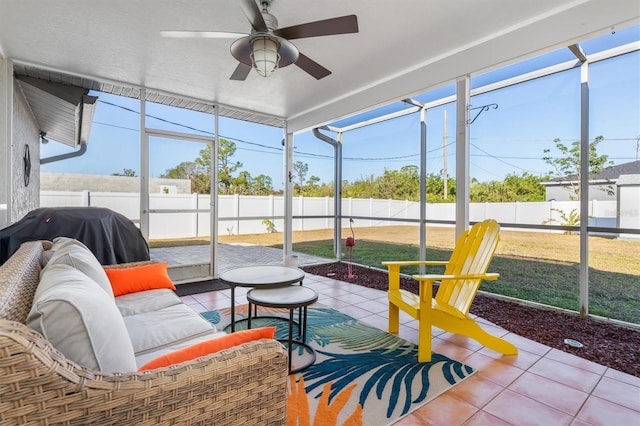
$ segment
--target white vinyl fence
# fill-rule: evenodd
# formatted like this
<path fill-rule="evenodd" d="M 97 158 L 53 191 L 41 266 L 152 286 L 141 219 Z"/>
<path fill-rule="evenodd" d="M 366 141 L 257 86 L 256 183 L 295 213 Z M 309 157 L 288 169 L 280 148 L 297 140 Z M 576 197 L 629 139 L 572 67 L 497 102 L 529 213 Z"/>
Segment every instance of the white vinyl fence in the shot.
<path fill-rule="evenodd" d="M 199 212 L 157 212 L 150 215 L 150 239 L 206 236 L 210 234 L 209 195 L 187 194 L 168 194 L 156 193 L 150 195 L 150 210 L 199 210 Z M 219 235 L 266 233 L 268 226 L 263 221 L 267 218 L 273 222 L 277 231 L 282 231 L 284 223 L 284 198 L 280 196 L 257 196 L 219 195 Z M 476 203 L 470 204 L 470 221 L 475 222 L 491 217 L 504 224 L 540 225 L 544 222 L 553 225 L 564 225 L 560 211 L 568 216 L 573 210 L 579 211 L 579 201 L 552 201 L 548 202 Z M 416 224 L 419 217 L 419 203 L 407 201 L 347 198 L 342 201 L 343 226 L 348 226 L 349 217 L 368 218 L 354 220 L 353 227 L 360 227 Z M 105 207 L 121 213 L 135 222 L 139 222 L 139 193 L 41 191 L 40 207 L 73 206 L 88 206 Z M 333 197 L 294 197 L 293 202 L 293 230 L 329 229 L 333 227 Z M 589 225 L 599 227 L 616 227 L 617 201 L 594 201 L 589 202 Z M 426 220 L 438 222 L 455 222 L 455 203 L 427 203 Z"/>

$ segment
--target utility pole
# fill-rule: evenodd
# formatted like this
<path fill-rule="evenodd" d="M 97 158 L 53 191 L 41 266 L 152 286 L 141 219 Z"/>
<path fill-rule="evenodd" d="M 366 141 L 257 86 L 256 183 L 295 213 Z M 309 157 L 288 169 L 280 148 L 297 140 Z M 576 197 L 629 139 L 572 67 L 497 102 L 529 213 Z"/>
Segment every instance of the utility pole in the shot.
<path fill-rule="evenodd" d="M 448 197 L 448 183 L 447 160 L 447 111 L 446 109 L 442 112 L 444 113 L 443 120 L 444 124 L 443 135 L 443 165 L 444 197 L 445 201 Z"/>

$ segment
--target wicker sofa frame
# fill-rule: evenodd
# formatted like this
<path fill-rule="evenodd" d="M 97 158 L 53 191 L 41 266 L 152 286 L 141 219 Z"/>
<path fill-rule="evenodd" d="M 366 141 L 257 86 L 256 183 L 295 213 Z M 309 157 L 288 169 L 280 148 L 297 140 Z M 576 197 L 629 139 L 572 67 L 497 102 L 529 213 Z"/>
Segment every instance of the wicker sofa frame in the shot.
<path fill-rule="evenodd" d="M 39 334 L 24 324 L 39 280 L 43 250 L 47 247 L 47 242 L 26 242 L 0 269 L 0 424 L 50 425 L 54 424 L 147 425 L 198 425 L 202 424 L 229 425 L 274 425 L 286 423 L 287 355 L 281 344 L 274 340 L 264 339 L 242 345 L 186 363 L 142 373 L 114 374 L 101 373 L 78 365 L 70 361 Z"/>

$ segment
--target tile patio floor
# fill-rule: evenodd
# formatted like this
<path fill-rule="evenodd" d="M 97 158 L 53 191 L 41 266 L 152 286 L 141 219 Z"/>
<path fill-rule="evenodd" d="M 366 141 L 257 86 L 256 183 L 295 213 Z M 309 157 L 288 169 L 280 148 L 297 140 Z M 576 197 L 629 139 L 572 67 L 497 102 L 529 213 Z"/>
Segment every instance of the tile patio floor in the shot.
<path fill-rule="evenodd" d="M 503 356 L 478 344 L 472 340 L 433 328 L 433 350 L 469 365 L 477 370 L 476 374 L 428 403 L 400 421 L 396 425 L 588 425 L 640 426 L 640 378 L 635 377 L 518 336 L 481 319 L 477 319 L 484 327 L 514 343 L 519 349 L 518 356 Z M 387 331 L 387 293 L 329 278 L 307 274 L 304 284 L 316 290 L 320 295 L 319 302 Z M 230 290 L 223 290 L 182 297 L 183 301 L 199 312 L 230 306 Z M 404 315 L 399 335 L 407 340 L 417 342 L 417 323 L 411 317 Z M 260 258 L 267 263 L 281 262 L 281 252 L 262 254 Z M 247 289 L 236 288 L 236 304 L 247 304 L 245 296 Z M 223 270 L 237 265 L 238 257 L 228 256 L 236 265 L 227 265 Z M 315 259 L 301 259 L 301 264 L 310 263 Z M 188 257 L 193 261 L 193 253 Z"/>

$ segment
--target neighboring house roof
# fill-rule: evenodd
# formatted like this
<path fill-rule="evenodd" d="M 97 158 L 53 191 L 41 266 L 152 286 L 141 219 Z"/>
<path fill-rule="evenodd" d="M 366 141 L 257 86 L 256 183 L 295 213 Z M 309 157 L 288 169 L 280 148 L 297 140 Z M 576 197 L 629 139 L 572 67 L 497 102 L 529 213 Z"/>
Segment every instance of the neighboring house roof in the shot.
<path fill-rule="evenodd" d="M 620 164 L 610 167 L 598 173 L 591 176 L 590 182 L 598 182 L 596 181 L 615 183 L 621 175 L 629 175 L 640 174 L 640 159 L 632 162 Z M 543 185 L 552 185 L 564 182 L 573 182 L 577 181 L 577 176 L 573 175 L 563 177 L 555 178 L 545 182 L 542 182 Z"/>
<path fill-rule="evenodd" d="M 640 159 L 632 162 L 621 164 L 608 168 L 593 176 L 593 179 L 600 180 L 600 179 L 617 180 L 620 175 L 640 174 Z"/>

